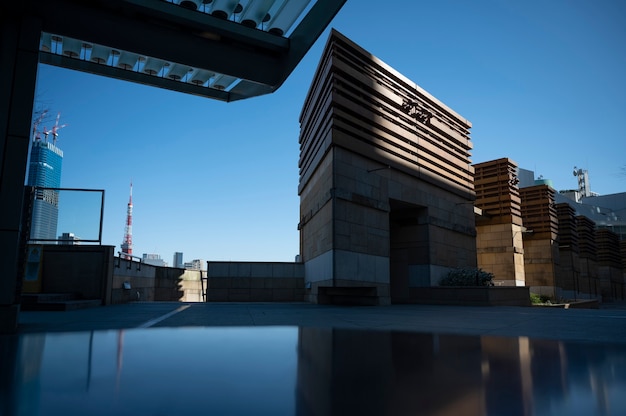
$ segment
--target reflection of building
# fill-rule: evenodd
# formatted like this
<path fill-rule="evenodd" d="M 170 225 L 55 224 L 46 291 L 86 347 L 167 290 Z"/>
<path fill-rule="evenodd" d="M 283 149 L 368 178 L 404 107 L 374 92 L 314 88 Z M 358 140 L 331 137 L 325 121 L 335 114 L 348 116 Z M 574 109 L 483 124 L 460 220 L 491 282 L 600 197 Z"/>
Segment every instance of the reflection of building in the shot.
<path fill-rule="evenodd" d="M 27 185 L 36 187 L 55 188 L 59 188 L 61 184 L 61 172 L 63 155 L 63 151 L 54 144 L 44 140 L 34 138 L 31 144 L 30 158 Z M 57 236 L 58 208 L 59 204 L 59 195 L 58 191 L 43 189 L 38 189 L 35 193 L 33 204 L 33 208 L 31 228 L 31 240 L 55 240 Z"/>
<path fill-rule="evenodd" d="M 619 345 L 610 346 L 516 337 L 469 336 L 444 334 L 330 329 L 326 328 L 299 328 L 296 398 L 296 413 L 309 415 L 378 414 L 408 415 L 413 414 L 436 415 L 494 415 L 571 414 L 583 409 L 585 414 L 607 414 L 623 405 L 619 392 L 625 381 L 624 372 L 615 370 L 624 367 L 623 347 Z M 612 383 L 614 391 L 608 391 Z"/>
<path fill-rule="evenodd" d="M 306 285 L 311 288 L 307 301 L 326 302 L 330 296 L 357 297 L 376 304 L 407 301 L 414 288 L 435 285 L 446 272 L 457 267 L 476 267 L 473 170 L 469 159 L 472 146 L 469 136 L 470 123 L 427 92 L 334 30 L 328 41 L 301 113 L 300 154 L 300 208 L 301 258 L 305 266 Z"/>

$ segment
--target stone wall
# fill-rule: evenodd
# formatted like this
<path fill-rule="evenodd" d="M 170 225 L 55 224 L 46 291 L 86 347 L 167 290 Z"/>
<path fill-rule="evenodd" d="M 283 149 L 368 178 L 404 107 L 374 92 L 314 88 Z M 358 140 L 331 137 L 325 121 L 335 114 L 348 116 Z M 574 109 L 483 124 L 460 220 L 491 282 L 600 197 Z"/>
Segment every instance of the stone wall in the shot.
<path fill-rule="evenodd" d="M 110 290 L 113 273 L 113 246 L 77 245 L 43 245 L 43 254 L 41 262 L 41 293 L 70 293 L 84 299 L 100 299 L 105 305 L 110 303 Z"/>
<path fill-rule="evenodd" d="M 111 303 L 115 304 L 136 301 L 168 301 L 203 302 L 201 272 L 176 268 L 163 267 L 122 259 L 117 256 L 114 260 L 114 271 L 111 290 Z"/>
<path fill-rule="evenodd" d="M 304 282 L 304 264 L 300 263 L 276 262 L 215 262 L 209 261 L 207 267 L 207 285 L 206 298 L 208 302 L 300 302 L 304 300 L 305 287 Z"/>
<path fill-rule="evenodd" d="M 496 224 L 477 225 L 477 260 L 478 266 L 494 275 L 494 284 L 501 286 L 525 286 L 524 250 L 522 239 L 523 226 L 510 223 Z"/>
<path fill-rule="evenodd" d="M 443 287 L 411 288 L 412 295 L 409 303 L 424 304 L 453 305 L 476 306 L 531 306 L 529 287 L 510 287 L 502 286 L 500 287 Z"/>

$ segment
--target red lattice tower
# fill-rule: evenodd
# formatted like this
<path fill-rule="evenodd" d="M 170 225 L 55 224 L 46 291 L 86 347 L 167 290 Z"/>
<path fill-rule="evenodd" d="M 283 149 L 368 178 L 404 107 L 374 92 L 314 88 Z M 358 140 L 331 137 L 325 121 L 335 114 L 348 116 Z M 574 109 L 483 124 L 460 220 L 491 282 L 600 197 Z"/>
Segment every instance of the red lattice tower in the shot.
<path fill-rule="evenodd" d="M 121 247 L 122 254 L 121 257 L 128 259 L 132 259 L 132 211 L 133 207 L 132 198 L 132 181 L 130 184 L 130 195 L 128 204 L 127 209 L 127 215 L 125 229 L 124 238 Z"/>

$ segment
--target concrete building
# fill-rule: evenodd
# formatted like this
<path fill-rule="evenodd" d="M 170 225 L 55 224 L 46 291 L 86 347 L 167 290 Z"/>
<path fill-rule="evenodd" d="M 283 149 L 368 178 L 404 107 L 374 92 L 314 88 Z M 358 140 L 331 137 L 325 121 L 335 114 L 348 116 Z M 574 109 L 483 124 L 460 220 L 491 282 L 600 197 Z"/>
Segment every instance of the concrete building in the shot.
<path fill-rule="evenodd" d="M 524 227 L 533 232 L 524 234 L 524 255 L 527 277 L 526 284 L 534 292 L 550 296 L 557 299 L 601 299 L 605 301 L 626 299 L 626 265 L 624 261 L 626 252 L 626 192 L 602 196 L 590 191 L 588 173 L 582 170 L 574 171 L 579 180 L 579 190 L 567 190 L 556 192 L 551 181 L 540 177 L 535 180 L 533 171 L 519 169 L 520 189 L 522 199 Z"/>
<path fill-rule="evenodd" d="M 587 170 L 578 169 L 573 172 L 577 176 L 579 181 L 579 189 L 575 190 L 570 189 L 560 190 L 553 196 L 556 204 L 565 203 L 572 207 L 577 215 L 583 215 L 590 219 L 596 224 L 598 228 L 605 228 L 610 230 L 617 234 L 620 240 L 626 240 L 626 192 L 604 195 L 589 191 L 589 175 Z M 541 178 L 535 179 L 533 171 L 519 168 L 518 172 L 520 180 L 519 187 L 522 188 L 542 184 L 546 184 L 553 188 L 552 180 Z"/>
<path fill-rule="evenodd" d="M 609 229 L 618 235 L 620 240 L 626 240 L 626 192 L 613 194 L 592 196 L 581 198 L 578 204 L 573 205 L 577 212 L 588 217 L 594 221 L 599 228 Z M 557 197 L 559 201 L 567 202 L 561 198 L 562 194 Z"/>
<path fill-rule="evenodd" d="M 336 31 L 331 32 L 301 112 L 300 155 L 300 255 L 305 267 L 306 300 L 321 303 L 352 296 L 369 299 L 372 304 L 410 301 L 412 288 L 436 285 L 441 277 L 454 267 L 476 267 L 476 250 L 473 201 L 475 197 L 470 152 L 472 145 L 468 134 L 472 124 L 410 80 Z"/>
<path fill-rule="evenodd" d="M 164 261 L 159 254 L 150 254 L 144 253 L 142 257 L 142 262 L 148 264 L 162 267 L 166 267 L 168 266 L 167 262 Z"/>
<path fill-rule="evenodd" d="M 206 270 L 206 263 L 201 259 L 195 259 L 187 263 L 186 261 L 183 266 L 183 267 L 188 270 L 196 270 L 194 271 Z"/>
<path fill-rule="evenodd" d="M 65 232 L 63 233 L 58 238 L 58 244 L 67 245 L 79 245 L 81 240 L 80 238 L 73 233 L 69 232 Z"/>

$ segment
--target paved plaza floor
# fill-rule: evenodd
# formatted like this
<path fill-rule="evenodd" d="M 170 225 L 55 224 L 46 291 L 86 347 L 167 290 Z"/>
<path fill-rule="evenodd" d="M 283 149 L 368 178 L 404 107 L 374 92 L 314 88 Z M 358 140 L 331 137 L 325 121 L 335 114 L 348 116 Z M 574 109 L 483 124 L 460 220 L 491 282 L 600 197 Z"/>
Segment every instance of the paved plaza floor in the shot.
<path fill-rule="evenodd" d="M 484 307 L 462 306 L 406 305 L 378 306 L 336 306 L 301 303 L 187 303 L 165 302 L 139 302 L 63 312 L 20 312 L 18 333 L 47 332 L 61 332 L 160 327 L 289 326 L 346 328 L 474 335 L 519 336 L 548 339 L 606 343 L 626 343 L 626 303 L 604 305 L 599 309 L 569 309 L 538 307 Z"/>
<path fill-rule="evenodd" d="M 204 303 L 142 302 L 62 312 L 21 312 L 18 334 L 0 336 L 3 364 L 0 391 L 7 392 L 0 400 L 0 414 L 77 415 L 179 415 L 202 414 L 237 415 L 409 415 L 626 415 L 626 304 L 602 305 L 600 309 L 565 309 L 553 307 L 492 307 L 413 305 L 371 306 L 336 306 L 301 303 Z"/>

